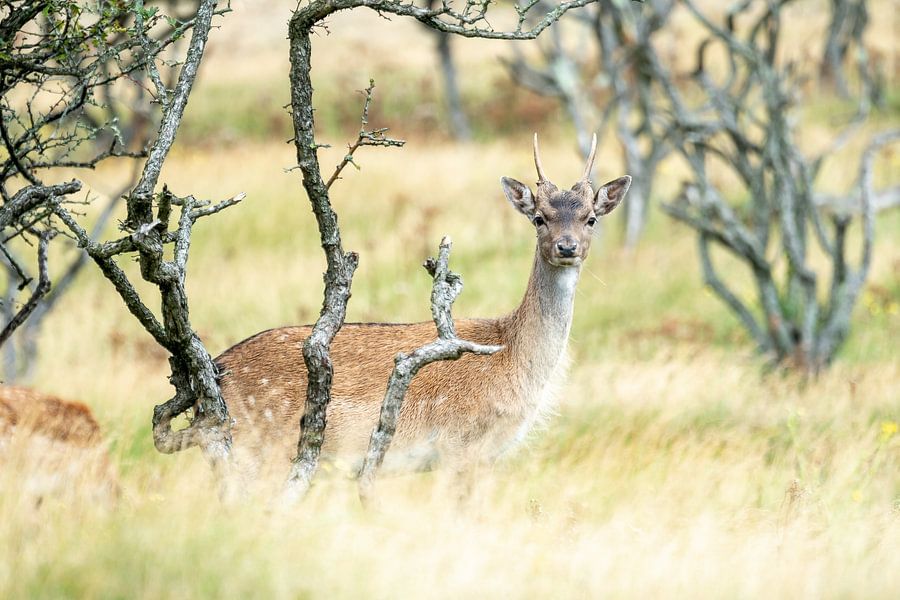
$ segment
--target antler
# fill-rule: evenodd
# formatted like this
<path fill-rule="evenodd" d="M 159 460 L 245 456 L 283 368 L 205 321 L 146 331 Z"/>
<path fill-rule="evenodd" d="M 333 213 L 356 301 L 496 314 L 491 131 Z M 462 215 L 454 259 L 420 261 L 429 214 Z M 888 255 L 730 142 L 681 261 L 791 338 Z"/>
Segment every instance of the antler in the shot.
<path fill-rule="evenodd" d="M 593 135 L 591 148 L 590 153 L 588 157 L 586 166 L 584 172 L 582 176 L 581 181 L 589 181 L 592 169 L 596 154 L 597 144 L 597 137 L 595 132 Z"/>
<path fill-rule="evenodd" d="M 549 179 L 545 175 L 539 154 L 538 135 L 536 132 L 533 139 L 534 160 L 538 176 L 538 184 L 545 183 L 549 183 Z M 597 136 L 594 132 L 592 139 L 591 149 L 587 161 L 582 177 L 580 181 L 584 182 L 589 181 L 595 159 L 597 146 Z"/>
<path fill-rule="evenodd" d="M 534 133 L 533 143 L 534 157 L 535 164 L 538 176 L 538 183 L 549 182 L 549 179 L 545 175 L 539 155 L 538 134 Z"/>

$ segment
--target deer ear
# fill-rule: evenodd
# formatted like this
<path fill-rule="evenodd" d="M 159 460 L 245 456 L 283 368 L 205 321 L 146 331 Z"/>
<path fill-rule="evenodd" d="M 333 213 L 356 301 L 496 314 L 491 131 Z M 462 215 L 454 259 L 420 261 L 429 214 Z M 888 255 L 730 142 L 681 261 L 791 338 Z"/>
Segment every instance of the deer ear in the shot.
<path fill-rule="evenodd" d="M 514 179 L 506 177 L 501 177 L 501 184 L 504 192 L 507 198 L 518 211 L 530 218 L 534 216 L 535 208 L 534 196 L 528 186 Z"/>
<path fill-rule="evenodd" d="M 629 188 L 632 180 L 631 176 L 626 175 L 609 182 L 602 186 L 598 191 L 594 200 L 594 211 L 597 216 L 603 216 L 609 213 L 619 205 Z"/>

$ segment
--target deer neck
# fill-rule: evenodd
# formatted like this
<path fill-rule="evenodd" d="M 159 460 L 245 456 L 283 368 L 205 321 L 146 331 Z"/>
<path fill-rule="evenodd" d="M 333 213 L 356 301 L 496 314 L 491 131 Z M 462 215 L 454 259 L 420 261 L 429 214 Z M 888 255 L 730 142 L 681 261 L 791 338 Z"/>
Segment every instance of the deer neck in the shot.
<path fill-rule="evenodd" d="M 510 346 L 522 372 L 528 373 L 529 384 L 535 385 L 550 379 L 565 354 L 572 322 L 575 292 L 580 273 L 580 266 L 559 267 L 548 264 L 536 249 L 533 266 L 526 292 L 521 304 L 510 316 Z"/>

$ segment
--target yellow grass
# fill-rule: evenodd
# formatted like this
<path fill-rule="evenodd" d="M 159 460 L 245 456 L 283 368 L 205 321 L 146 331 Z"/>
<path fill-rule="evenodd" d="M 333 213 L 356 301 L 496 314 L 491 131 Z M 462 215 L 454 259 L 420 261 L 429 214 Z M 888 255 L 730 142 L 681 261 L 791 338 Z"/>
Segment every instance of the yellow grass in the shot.
<path fill-rule="evenodd" d="M 165 355 L 137 325 L 96 269 L 89 269 L 45 326 L 35 387 L 90 404 L 103 427 L 122 489 L 119 501 L 94 502 L 90 496 L 46 497 L 39 508 L 21 500 L 20 485 L 30 474 L 7 466 L 0 476 L 0 597 L 175 598 L 201 597 L 448 598 L 472 597 L 895 598 L 900 585 L 900 422 L 897 303 L 900 284 L 900 218 L 883 216 L 869 291 L 855 314 L 853 337 L 834 368 L 813 382 L 778 373 L 765 375 L 747 337 L 719 301 L 702 289 L 692 233 L 656 213 L 645 243 L 633 257 L 621 254 L 617 219 L 608 221 L 580 283 L 572 341 L 574 367 L 556 418 L 515 455 L 483 474 L 472 498 L 461 506 L 451 482 L 440 471 L 380 481 L 380 511 L 361 510 L 353 483 L 339 472 L 324 473 L 307 502 L 285 513 L 263 495 L 226 506 L 218 502 L 210 473 L 196 450 L 165 457 L 153 451 L 149 428 L 152 406 L 171 396 Z M 501 174 L 532 181 L 529 135 L 522 134 L 461 145 L 420 137 L 401 150 L 364 150 L 333 191 L 347 247 L 361 253 L 348 320 L 408 321 L 428 319 L 429 280 L 419 265 L 446 233 L 455 241 L 451 264 L 466 280 L 455 316 L 494 316 L 513 308 L 524 289 L 533 246 L 531 227 L 505 203 L 499 185 Z M 193 324 L 214 354 L 264 328 L 314 320 L 320 307 L 322 262 L 313 220 L 293 166 L 292 146 L 272 139 L 177 148 L 162 178 L 176 192 L 218 199 L 245 191 L 244 203 L 197 225 L 188 281 Z M 254 24 L 220 31 L 201 85 L 284 85 L 283 31 L 272 25 L 290 7 L 264 2 L 278 17 L 239 3 L 235 17 Z M 345 14 L 334 20 L 332 37 L 317 40 L 321 86 L 338 86 L 331 74 L 361 52 L 385 52 L 372 62 L 420 72 L 430 68 L 430 55 L 403 54 L 406 39 L 426 51 L 431 38 L 412 26 Z M 569 184 L 582 168 L 564 131 L 549 130 L 544 148 L 544 165 L 552 177 Z M 80 175 L 98 193 L 114 189 L 127 170 L 124 163 Z M 620 174 L 618 151 L 611 140 L 601 150 L 599 177 L 610 179 Z M 341 158 L 343 139 L 331 136 L 321 159 L 326 172 Z M 660 195 L 676 189 L 682 172 L 674 162 L 663 171 Z M 854 164 L 836 164 L 828 175 L 837 182 L 852 180 Z M 204 88 L 189 109 L 187 122 L 203 120 Z M 486 62 L 477 43 L 462 55 L 471 68 Z M 409 37 L 372 40 L 375 29 Z M 136 264 L 120 261 L 138 279 Z"/>

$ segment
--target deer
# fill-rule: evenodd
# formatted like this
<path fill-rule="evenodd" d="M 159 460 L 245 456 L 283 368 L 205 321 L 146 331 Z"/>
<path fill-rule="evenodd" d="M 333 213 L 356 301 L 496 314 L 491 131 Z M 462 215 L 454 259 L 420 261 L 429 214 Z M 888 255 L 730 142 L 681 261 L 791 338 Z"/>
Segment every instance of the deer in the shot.
<path fill-rule="evenodd" d="M 401 410 L 392 447 L 385 464 L 402 469 L 417 468 L 426 463 L 465 465 L 495 460 L 517 445 L 555 410 L 556 396 L 568 369 L 567 349 L 579 274 L 588 255 L 596 223 L 621 203 L 631 183 L 631 176 L 618 177 L 594 190 L 590 178 L 597 150 L 596 134 L 581 178 L 569 189 L 559 189 L 544 173 L 536 133 L 532 145 L 538 180 L 535 190 L 510 177 L 501 178 L 502 192 L 515 209 L 527 218 L 536 232 L 536 247 L 527 287 L 518 308 L 499 318 L 454 319 L 459 338 L 503 349 L 489 356 L 465 355 L 458 360 L 430 363 L 412 381 Z M 216 358 L 222 394 L 231 415 L 235 460 L 248 457 L 255 473 L 266 464 L 285 465 L 295 454 L 308 377 L 300 352 L 313 327 L 306 325 L 265 330 L 229 348 Z M 413 323 L 344 323 L 330 347 L 334 371 L 322 457 L 361 459 L 378 416 L 396 353 L 411 351 L 435 339 L 433 322 Z"/>
<path fill-rule="evenodd" d="M 0 385 L 0 462 L 1 468 L 0 488 L 13 485 L 22 498 L 39 503 L 46 495 L 61 496 L 74 493 L 102 501 L 117 499 L 119 492 L 118 477 L 110 461 L 98 424 L 91 411 L 85 404 L 66 400 L 25 387 Z"/>
<path fill-rule="evenodd" d="M 18 430 L 26 431 L 33 435 L 37 435 L 80 447 L 87 447 L 99 444 L 101 440 L 99 425 L 88 407 L 82 403 L 63 400 L 54 396 L 41 393 L 33 389 L 17 386 L 0 386 L 0 435 L 7 439 Z"/>

